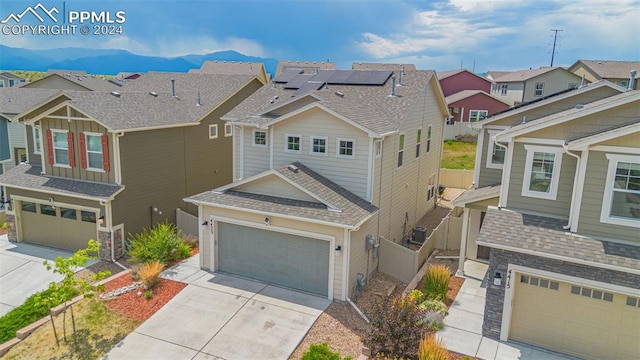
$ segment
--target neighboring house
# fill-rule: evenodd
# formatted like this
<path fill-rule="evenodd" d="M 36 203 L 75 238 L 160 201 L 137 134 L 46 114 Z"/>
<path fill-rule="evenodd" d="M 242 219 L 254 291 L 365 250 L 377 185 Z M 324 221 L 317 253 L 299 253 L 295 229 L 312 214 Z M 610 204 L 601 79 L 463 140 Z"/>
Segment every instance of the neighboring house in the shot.
<path fill-rule="evenodd" d="M 502 166 L 499 186 L 486 186 L 466 192 L 453 204 L 465 203 L 465 217 L 472 209 L 486 206 L 486 211 L 475 220 L 481 227 L 476 243 L 489 253 L 488 283 L 483 324 L 483 335 L 495 339 L 520 341 L 586 359 L 640 359 L 640 237 L 640 91 L 624 91 L 620 86 L 605 82 L 600 82 L 516 110 L 527 119 L 518 123 L 518 116 L 504 114 L 487 120 L 483 127 L 495 126 L 494 141 L 507 148 L 499 156 L 494 151 L 493 158 Z M 470 227 L 473 220 L 463 219 L 463 229 Z M 478 171 L 483 172 L 485 165 L 479 163 Z M 612 95 L 596 98 L 611 91 Z"/>
<path fill-rule="evenodd" d="M 23 78 L 9 72 L 0 72 L 0 88 L 5 88 L 24 85 L 27 81 Z"/>
<path fill-rule="evenodd" d="M 579 60 L 568 68 L 569 71 L 581 77 L 584 76 L 587 81 L 594 82 L 600 80 L 607 80 L 627 88 L 629 87 L 629 83 L 632 71 L 640 71 L 640 61 L 626 61 L 604 60 Z M 635 80 L 634 89 L 636 90 L 640 89 L 640 84 Z"/>
<path fill-rule="evenodd" d="M 353 70 L 390 70 L 398 72 L 403 70 L 406 71 L 415 71 L 416 69 L 415 64 L 405 64 L 383 63 L 371 63 L 355 62 L 351 65 Z"/>
<path fill-rule="evenodd" d="M 270 76 L 266 71 L 264 64 L 260 62 L 245 62 L 223 61 L 205 61 L 202 65 L 200 69 L 190 69 L 189 73 L 217 74 L 226 75 L 251 75 L 256 76 L 264 85 L 270 80 Z"/>
<path fill-rule="evenodd" d="M 321 295 L 331 299 L 347 300 L 363 286 L 377 266 L 379 239 L 384 238 L 403 244 L 407 242 L 412 228 L 435 204 L 441 154 L 443 126 L 448 113 L 437 79 L 432 71 L 406 71 L 402 86 L 398 86 L 390 71 L 335 70 L 331 71 L 319 70 L 315 75 L 282 73 L 222 118 L 234 129 L 234 183 L 184 199 L 199 206 L 199 223 L 203 225 L 200 237 L 201 267 L 213 271 L 224 271 Z"/>
<path fill-rule="evenodd" d="M 280 75 L 284 72 L 291 72 L 309 74 L 314 74 L 321 70 L 335 70 L 337 65 L 333 62 L 322 62 L 302 61 L 280 60 L 277 66 L 275 75 L 276 77 Z"/>
<path fill-rule="evenodd" d="M 101 259 L 114 259 L 121 255 L 126 234 L 135 233 L 163 221 L 175 222 L 177 208 L 197 215 L 197 208 L 183 203 L 185 197 L 232 181 L 231 128 L 219 119 L 262 85 L 254 76 L 154 73 L 142 76 L 117 92 L 65 91 L 13 117 L 35 128 L 33 132 L 27 132 L 29 164 L 20 165 L 0 176 L 0 182 L 12 203 L 7 218 L 10 240 L 36 243 L 74 251 L 85 246 L 90 237 L 102 242 L 100 254 Z"/>
<path fill-rule="evenodd" d="M 441 72 L 437 73 L 444 96 L 447 97 L 465 90 L 478 90 L 487 93 L 491 92 L 492 81 L 489 80 L 466 69 L 457 70 Z"/>
<path fill-rule="evenodd" d="M 481 90 L 464 90 L 445 97 L 451 116 L 447 124 L 453 124 L 457 122 L 477 122 L 482 120 L 493 114 L 503 111 L 509 108 L 509 104 Z"/>
<path fill-rule="evenodd" d="M 24 88 L 41 88 L 67 90 L 94 91 L 118 91 L 122 85 L 115 82 L 109 81 L 97 76 L 87 74 L 83 71 L 57 70 L 49 70 L 44 78 L 23 85 Z"/>
<path fill-rule="evenodd" d="M 496 77 L 495 72 L 490 72 L 494 82 L 491 92 L 492 95 L 502 99 L 512 106 L 538 99 L 567 89 L 579 87 L 582 78 L 561 67 L 543 67 L 538 69 L 522 70 L 512 72 Z"/>

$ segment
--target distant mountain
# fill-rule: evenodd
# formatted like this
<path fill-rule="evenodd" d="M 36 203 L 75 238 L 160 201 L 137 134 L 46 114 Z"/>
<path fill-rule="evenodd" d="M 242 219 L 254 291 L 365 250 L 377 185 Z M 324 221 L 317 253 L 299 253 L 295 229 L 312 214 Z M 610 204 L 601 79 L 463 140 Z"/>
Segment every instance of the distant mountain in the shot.
<path fill-rule="evenodd" d="M 190 69 L 199 68 L 206 60 L 257 62 L 264 62 L 267 71 L 273 75 L 277 66 L 277 60 L 272 58 L 265 58 L 249 56 L 230 50 L 200 55 L 194 54 L 171 58 L 138 55 L 124 50 L 73 48 L 66 48 L 46 50 L 31 50 L 4 46 L 0 44 L 0 69 L 9 70 L 44 71 L 51 69 L 84 70 L 88 73 L 110 75 L 114 75 L 120 72 L 145 72 L 154 71 L 185 72 Z"/>

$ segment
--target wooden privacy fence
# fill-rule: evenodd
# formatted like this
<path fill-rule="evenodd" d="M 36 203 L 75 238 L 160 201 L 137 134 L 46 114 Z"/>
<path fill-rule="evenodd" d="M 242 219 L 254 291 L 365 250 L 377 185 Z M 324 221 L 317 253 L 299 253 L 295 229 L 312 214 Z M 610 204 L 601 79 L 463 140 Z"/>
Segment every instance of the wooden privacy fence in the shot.
<path fill-rule="evenodd" d="M 405 247 L 402 245 L 385 239 L 380 237 L 379 262 L 379 271 L 396 278 L 406 283 L 409 283 L 427 259 L 436 248 L 441 249 L 459 249 L 462 227 L 462 219 L 458 210 L 445 217 L 429 236 L 419 250 L 415 251 Z"/>
<path fill-rule="evenodd" d="M 176 208 L 176 225 L 177 229 L 181 231 L 183 235 L 191 235 L 197 238 L 199 237 L 198 230 L 198 217 L 190 214 L 181 210 L 182 209 Z"/>
<path fill-rule="evenodd" d="M 439 178 L 439 184 L 447 187 L 456 188 L 466 189 L 472 186 L 474 177 L 474 170 L 449 169 L 441 168 Z"/>

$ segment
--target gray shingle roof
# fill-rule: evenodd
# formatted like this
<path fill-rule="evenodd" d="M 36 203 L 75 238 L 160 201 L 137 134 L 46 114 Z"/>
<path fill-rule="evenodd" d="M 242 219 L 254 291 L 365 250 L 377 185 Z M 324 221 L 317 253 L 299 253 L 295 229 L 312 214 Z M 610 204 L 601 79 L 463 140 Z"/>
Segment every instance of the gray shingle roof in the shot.
<path fill-rule="evenodd" d="M 59 71 L 51 71 L 46 77 L 24 85 L 24 87 L 32 88 L 36 88 L 41 81 L 50 77 L 56 76 L 72 82 L 92 91 L 112 91 L 117 90 L 121 87 L 119 85 L 97 76 L 84 74 L 84 72 L 65 72 L 61 70 Z"/>
<path fill-rule="evenodd" d="M 305 73 L 314 73 L 318 70 L 336 70 L 336 63 L 332 62 L 326 62 L 304 61 L 280 60 L 277 66 L 275 75 L 276 77 L 285 71 L 302 71 Z"/>
<path fill-rule="evenodd" d="M 403 121 L 417 99 L 424 93 L 429 81 L 434 75 L 434 71 L 407 71 L 403 79 L 403 86 L 396 86 L 396 97 L 389 96 L 391 91 L 391 77 L 382 86 L 352 85 L 329 85 L 328 89 L 312 90 L 307 93 L 315 95 L 321 99 L 318 103 L 367 129 L 373 133 L 382 134 L 398 130 Z M 269 109 L 289 101 L 296 90 L 286 89 L 280 84 L 274 85 L 270 83 L 261 88 L 222 118 L 237 123 L 242 123 L 254 125 L 262 125 L 274 120 L 273 116 L 260 115 Z M 279 97 L 272 103 L 275 96 Z M 340 92 L 342 96 L 335 94 Z"/>
<path fill-rule="evenodd" d="M 497 197 L 500 195 L 501 185 L 497 184 L 483 187 L 475 189 L 469 189 L 464 192 L 454 199 L 452 202 L 453 205 L 461 207 L 467 204 L 475 202 L 489 199 Z"/>
<path fill-rule="evenodd" d="M 200 69 L 193 69 L 189 70 L 189 73 L 217 74 L 228 75 L 253 75 L 257 76 L 261 75 L 264 70 L 264 64 L 260 62 L 244 62 L 222 61 L 205 61 L 202 65 Z"/>
<path fill-rule="evenodd" d="M 602 79 L 619 79 L 630 78 L 630 70 L 635 70 L 640 71 L 640 61 L 624 61 L 602 60 L 579 60 L 569 68 L 572 68 L 580 62 L 589 68 Z"/>
<path fill-rule="evenodd" d="M 75 180 L 67 178 L 60 178 L 41 175 L 41 167 L 25 164 L 20 164 L 14 168 L 0 175 L 0 185 L 10 187 L 26 189 L 38 192 L 63 195 L 75 197 L 92 198 L 99 200 L 106 200 L 114 196 L 125 187 L 111 184 L 98 183 Z"/>
<path fill-rule="evenodd" d="M 333 223 L 337 226 L 352 227 L 357 226 L 377 212 L 378 208 L 374 206 L 343 188 L 327 179 L 301 164 L 296 162 L 292 164 L 298 170 L 293 170 L 289 165 L 273 169 L 299 186 L 336 207 L 338 211 L 329 209 L 325 204 L 318 202 L 311 202 L 242 192 L 231 189 L 227 190 L 212 190 L 187 198 L 187 201 L 214 205 L 231 206 L 237 208 L 264 212 L 269 214 L 290 216 L 305 219 Z"/>
<path fill-rule="evenodd" d="M 521 70 L 510 72 L 493 79 L 496 83 L 513 82 L 520 82 L 528 80 L 549 72 L 563 68 L 557 67 L 542 67 L 537 69 Z"/>
<path fill-rule="evenodd" d="M 27 88 L 15 88 L 0 88 L 0 113 L 8 115 L 14 115 L 22 113 L 24 111 L 61 92 L 60 90 L 51 89 Z"/>
<path fill-rule="evenodd" d="M 523 251 L 540 253 L 540 256 L 550 255 L 563 257 L 570 261 L 574 260 L 582 262 L 586 261 L 592 263 L 640 270 L 640 246 L 630 245 L 595 239 L 590 237 L 570 233 L 562 228 L 568 221 L 526 214 L 504 209 L 500 210 L 494 207 L 490 207 L 487 212 L 477 241 L 480 244 L 489 246 L 493 245 L 519 252 Z"/>
<path fill-rule="evenodd" d="M 373 63 L 353 62 L 352 67 L 353 70 L 390 70 L 399 71 L 403 69 L 406 71 L 413 71 L 417 70 L 414 64 L 408 64 L 386 63 Z"/>
<path fill-rule="evenodd" d="M 481 90 L 463 90 L 461 91 L 446 97 L 445 100 L 447 104 L 451 104 L 478 94 L 481 94 L 491 98 L 508 105 L 508 103 Z"/>

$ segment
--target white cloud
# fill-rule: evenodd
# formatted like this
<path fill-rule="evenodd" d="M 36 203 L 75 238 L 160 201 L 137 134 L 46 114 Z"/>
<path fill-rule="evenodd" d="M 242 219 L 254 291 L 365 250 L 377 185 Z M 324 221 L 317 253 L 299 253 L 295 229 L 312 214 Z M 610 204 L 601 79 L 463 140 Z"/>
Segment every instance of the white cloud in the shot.
<path fill-rule="evenodd" d="M 502 7 L 508 7 L 516 5 L 523 3 L 523 0 L 450 0 L 450 4 L 462 12 L 490 12 Z"/>

